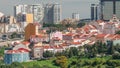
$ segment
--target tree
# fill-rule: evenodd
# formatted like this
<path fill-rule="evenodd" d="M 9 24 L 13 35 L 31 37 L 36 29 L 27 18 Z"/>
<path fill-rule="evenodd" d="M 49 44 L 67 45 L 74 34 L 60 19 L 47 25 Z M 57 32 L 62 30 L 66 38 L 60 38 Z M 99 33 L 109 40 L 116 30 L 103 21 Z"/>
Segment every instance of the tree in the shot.
<path fill-rule="evenodd" d="M 85 57 L 90 58 L 92 58 L 96 56 L 96 50 L 95 52 L 96 48 L 95 50 L 94 47 L 90 45 L 84 45 L 85 53 Z"/>
<path fill-rule="evenodd" d="M 17 37 L 18 34 L 15 32 L 13 33 L 12 33 L 11 37 L 12 39 Z"/>
<path fill-rule="evenodd" d="M 120 54 L 118 53 L 116 53 L 112 55 L 112 58 L 115 59 L 120 59 Z"/>
<path fill-rule="evenodd" d="M 62 52 L 56 52 L 55 55 L 56 57 L 61 56 L 63 56 Z"/>
<path fill-rule="evenodd" d="M 53 52 L 48 51 L 44 51 L 46 52 L 43 52 L 43 56 L 44 58 L 48 58 L 53 56 Z"/>
<path fill-rule="evenodd" d="M 120 54 L 120 45 L 118 44 L 114 46 L 115 51 L 119 52 Z"/>
<path fill-rule="evenodd" d="M 78 68 L 77 65 L 77 61 L 73 60 L 68 66 L 68 68 Z"/>
<path fill-rule="evenodd" d="M 109 66 L 105 68 L 108 68 L 109 67 L 110 68 L 111 67 L 111 68 L 117 68 L 117 66 L 120 66 L 120 61 L 119 60 L 108 60 L 108 61 L 106 61 L 106 63 Z M 118 68 L 119 68 L 119 67 Z"/>
<path fill-rule="evenodd" d="M 115 34 L 120 34 L 120 30 L 119 30 L 115 32 L 117 33 Z"/>
<path fill-rule="evenodd" d="M 4 64 L 0 65 L 0 68 L 13 68 L 9 66 L 11 65 L 2 65 Z"/>
<path fill-rule="evenodd" d="M 69 50 L 69 52 L 68 56 L 70 57 L 74 56 L 78 56 L 78 49 L 76 47 L 71 47 Z"/>
<path fill-rule="evenodd" d="M 3 57 L 4 55 L 4 51 L 6 47 L 1 47 L 0 50 L 0 57 Z"/>
<path fill-rule="evenodd" d="M 107 43 L 108 49 L 107 54 L 108 54 L 112 55 L 114 52 L 114 50 L 113 41 L 108 41 Z"/>
<path fill-rule="evenodd" d="M 86 24 L 84 23 L 78 23 L 77 26 L 78 27 L 80 28 Z"/>
<path fill-rule="evenodd" d="M 105 42 L 104 44 L 102 41 L 97 41 L 95 44 L 95 46 L 97 49 L 98 54 L 106 54 L 108 48 Z"/>
<path fill-rule="evenodd" d="M 60 65 L 61 68 L 67 68 L 68 64 L 67 66 L 67 57 L 63 56 L 59 56 L 58 58 L 57 56 L 56 63 L 56 64 Z"/>

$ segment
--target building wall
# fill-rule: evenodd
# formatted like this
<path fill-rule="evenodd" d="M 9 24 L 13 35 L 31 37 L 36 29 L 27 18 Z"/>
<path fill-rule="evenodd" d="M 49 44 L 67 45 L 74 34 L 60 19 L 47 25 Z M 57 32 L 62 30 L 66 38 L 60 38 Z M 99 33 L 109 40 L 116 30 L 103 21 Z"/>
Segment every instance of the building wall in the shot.
<path fill-rule="evenodd" d="M 113 14 L 113 2 L 109 1 L 108 2 L 104 2 L 103 11 L 103 19 L 107 20 L 111 19 L 111 18 Z"/>
<path fill-rule="evenodd" d="M 33 23 L 33 14 L 26 14 L 26 22 L 29 23 Z"/>
<path fill-rule="evenodd" d="M 99 5 L 97 4 L 91 4 L 91 20 L 98 20 L 99 18 L 99 13 L 100 13 L 99 9 Z"/>
<path fill-rule="evenodd" d="M 33 14 L 33 22 L 36 22 L 41 23 L 43 21 L 44 9 L 42 5 L 40 4 L 37 4 L 33 5 L 16 5 L 14 8 L 14 12 L 15 16 L 18 16 L 20 14 L 26 14 L 24 15 L 29 14 Z M 23 17 L 20 17 L 17 19 L 21 18 Z M 30 20 L 30 22 L 31 22 L 31 21 Z"/>
<path fill-rule="evenodd" d="M 53 23 L 53 4 L 45 4 L 44 7 L 44 22 L 47 23 Z"/>
<path fill-rule="evenodd" d="M 42 58 L 43 56 L 42 57 L 43 53 L 43 48 L 41 47 L 36 47 L 38 48 L 34 48 L 33 51 L 33 57 L 36 58 Z"/>
<path fill-rule="evenodd" d="M 115 45 L 120 44 L 120 40 L 113 40 L 113 45 Z"/>
<path fill-rule="evenodd" d="M 46 4 L 44 7 L 44 22 L 47 23 L 55 24 L 59 24 L 59 23 L 61 20 L 62 15 L 61 14 L 61 5 L 59 4 Z"/>
<path fill-rule="evenodd" d="M 34 21 L 35 22 L 42 23 L 43 21 L 44 13 L 44 9 L 42 5 L 40 4 L 36 5 L 32 5 L 33 7 L 33 13 L 34 17 L 33 15 L 34 19 L 33 17 Z"/>
<path fill-rule="evenodd" d="M 59 4 L 54 4 L 53 13 L 53 23 L 55 24 L 59 24 L 61 20 L 61 5 Z"/>
<path fill-rule="evenodd" d="M 50 34 L 50 39 L 52 39 L 56 37 L 58 37 L 61 41 L 63 38 L 62 32 L 57 31 Z"/>
<path fill-rule="evenodd" d="M 120 9 L 119 11 L 120 7 L 119 8 L 120 4 L 120 0 L 100 0 L 101 8 L 101 19 L 106 20 L 112 19 L 111 18 L 113 14 L 116 14 L 117 17 L 120 17 Z"/>
<path fill-rule="evenodd" d="M 4 60 L 5 64 L 11 64 L 12 62 L 12 54 L 5 54 L 5 56 Z"/>
<path fill-rule="evenodd" d="M 13 62 L 22 62 L 30 60 L 29 59 L 29 53 L 28 52 L 24 53 L 15 53 L 7 54 L 6 52 L 4 60 L 5 64 L 11 64 Z"/>
<path fill-rule="evenodd" d="M 74 19 L 79 20 L 80 18 L 80 14 L 78 13 L 72 13 L 72 19 Z"/>
<path fill-rule="evenodd" d="M 30 23 L 25 27 L 25 40 L 29 40 L 30 36 L 32 35 L 36 35 L 36 26 L 34 24 Z"/>
<path fill-rule="evenodd" d="M 116 15 L 120 20 L 120 1 L 116 1 Z"/>

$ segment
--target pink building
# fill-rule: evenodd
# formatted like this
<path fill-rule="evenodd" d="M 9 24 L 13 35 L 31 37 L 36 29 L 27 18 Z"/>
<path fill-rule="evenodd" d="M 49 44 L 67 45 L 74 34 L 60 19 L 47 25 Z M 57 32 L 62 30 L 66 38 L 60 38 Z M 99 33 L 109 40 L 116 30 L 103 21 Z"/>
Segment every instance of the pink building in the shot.
<path fill-rule="evenodd" d="M 62 37 L 62 32 L 58 31 L 54 32 L 50 34 L 50 39 L 57 38 L 61 39 L 60 40 L 64 39 Z"/>

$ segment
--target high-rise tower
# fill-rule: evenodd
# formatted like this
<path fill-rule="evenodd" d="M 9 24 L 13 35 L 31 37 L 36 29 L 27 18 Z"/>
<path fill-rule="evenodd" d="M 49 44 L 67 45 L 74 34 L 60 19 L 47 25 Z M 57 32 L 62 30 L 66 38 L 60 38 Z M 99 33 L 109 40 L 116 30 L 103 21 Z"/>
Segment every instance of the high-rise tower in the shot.
<path fill-rule="evenodd" d="M 18 20 L 20 21 L 23 21 L 23 18 L 27 16 L 27 14 L 33 14 L 33 22 L 36 22 L 41 23 L 43 20 L 44 13 L 44 9 L 42 5 L 40 4 L 36 4 L 32 5 L 16 5 L 14 9 L 15 13 L 14 11 L 15 16 L 17 16 L 18 17 L 19 15 L 19 18 L 17 18 L 22 20 Z M 22 17 L 20 18 L 20 16 L 21 14 Z"/>
<path fill-rule="evenodd" d="M 47 4 L 45 5 L 44 6 L 44 21 L 45 23 L 49 23 L 54 24 L 52 23 L 56 24 L 60 24 L 59 23 L 61 20 L 61 5 L 59 4 Z"/>
<path fill-rule="evenodd" d="M 78 13 L 72 13 L 72 19 L 74 19 L 79 20 L 80 18 L 80 14 Z"/>
<path fill-rule="evenodd" d="M 120 0 L 100 0 L 101 10 L 101 19 L 106 20 L 112 19 L 111 18 L 114 14 L 118 17 L 120 17 L 120 6 L 119 8 L 120 4 Z"/>
<path fill-rule="evenodd" d="M 99 9 L 99 5 L 97 4 L 91 4 L 91 20 L 98 20 L 99 18 L 99 13 L 100 13 Z"/>

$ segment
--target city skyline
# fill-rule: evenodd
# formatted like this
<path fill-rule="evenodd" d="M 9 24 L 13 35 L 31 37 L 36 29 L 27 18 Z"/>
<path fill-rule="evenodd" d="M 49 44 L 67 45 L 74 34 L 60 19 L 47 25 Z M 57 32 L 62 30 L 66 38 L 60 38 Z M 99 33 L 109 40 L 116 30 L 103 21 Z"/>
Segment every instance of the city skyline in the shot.
<path fill-rule="evenodd" d="M 32 1 L 26 0 L 4 0 L 6 1 L 1 1 L 0 4 L 0 12 L 4 13 L 6 15 L 13 15 L 14 14 L 13 9 L 14 9 L 13 6 L 21 4 L 39 4 L 43 3 L 41 4 L 52 3 L 61 3 L 62 5 L 62 19 L 71 17 L 72 15 L 72 13 L 79 13 L 80 15 L 80 19 L 85 18 L 90 18 L 90 5 L 96 3 L 100 2 L 98 1 L 100 0 L 60 0 L 62 1 L 56 0 L 30 0 Z"/>

